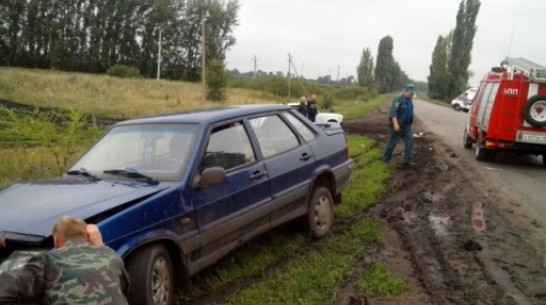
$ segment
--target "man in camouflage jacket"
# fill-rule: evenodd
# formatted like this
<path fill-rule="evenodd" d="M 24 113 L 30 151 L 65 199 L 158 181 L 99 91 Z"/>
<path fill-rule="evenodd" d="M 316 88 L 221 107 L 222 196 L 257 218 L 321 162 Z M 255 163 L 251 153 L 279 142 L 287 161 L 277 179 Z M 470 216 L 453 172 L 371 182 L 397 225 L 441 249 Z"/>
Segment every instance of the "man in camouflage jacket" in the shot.
<path fill-rule="evenodd" d="M 102 245 L 102 239 L 96 226 L 92 226 L 95 232 L 90 232 L 84 221 L 71 216 L 64 216 L 59 219 L 53 228 L 54 250 L 38 254 L 30 259 L 24 266 L 0 273 L 0 304 L 93 304 L 110 305 L 128 304 L 124 294 L 128 288 L 128 277 L 121 258 L 110 248 Z"/>

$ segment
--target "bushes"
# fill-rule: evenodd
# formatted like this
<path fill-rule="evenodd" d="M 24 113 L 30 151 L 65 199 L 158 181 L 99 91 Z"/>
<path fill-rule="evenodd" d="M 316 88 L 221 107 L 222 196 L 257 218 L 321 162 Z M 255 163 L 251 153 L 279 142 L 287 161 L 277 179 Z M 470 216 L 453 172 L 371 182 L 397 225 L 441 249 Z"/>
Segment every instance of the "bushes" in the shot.
<path fill-rule="evenodd" d="M 222 60 L 215 59 L 210 62 L 206 76 L 207 94 L 207 98 L 214 101 L 222 101 L 226 99 L 225 89 L 227 85 L 228 79 L 228 74 L 225 70 Z"/>
<path fill-rule="evenodd" d="M 281 76 L 269 76 L 253 79 L 245 79 L 241 78 L 237 79 L 232 79 L 230 83 L 230 87 L 249 89 L 266 92 L 270 93 L 283 98 L 288 96 L 288 79 Z M 314 84 L 294 77 L 290 82 L 290 95 L 294 100 L 298 100 L 303 95 L 308 95 L 313 92 L 320 96 L 323 89 Z"/>
<path fill-rule="evenodd" d="M 353 99 L 365 101 L 375 98 L 377 95 L 377 91 L 372 88 L 368 88 L 357 86 L 352 86 L 348 87 L 343 87 L 338 89 L 335 93 L 335 97 L 341 99 Z"/>
<path fill-rule="evenodd" d="M 107 75 L 116 77 L 127 78 L 136 78 L 140 77 L 140 73 L 139 68 L 122 65 L 114 65 L 109 68 L 106 72 Z"/>

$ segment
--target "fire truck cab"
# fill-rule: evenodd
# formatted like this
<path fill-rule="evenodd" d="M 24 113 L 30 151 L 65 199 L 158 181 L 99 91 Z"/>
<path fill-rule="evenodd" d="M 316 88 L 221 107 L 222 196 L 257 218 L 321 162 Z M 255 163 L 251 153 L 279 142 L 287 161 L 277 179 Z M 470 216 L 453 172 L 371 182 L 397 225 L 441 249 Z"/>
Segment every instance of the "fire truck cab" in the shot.
<path fill-rule="evenodd" d="M 528 154 L 541 155 L 546 167 L 546 67 L 540 65 L 523 58 L 516 58 L 506 57 L 501 63 L 501 67 L 495 67 L 483 77 L 472 105 L 464 132 L 463 140 L 464 147 L 470 149 L 475 146 L 476 159 L 480 161 L 493 161 L 499 151 L 512 151 L 519 155 Z"/>

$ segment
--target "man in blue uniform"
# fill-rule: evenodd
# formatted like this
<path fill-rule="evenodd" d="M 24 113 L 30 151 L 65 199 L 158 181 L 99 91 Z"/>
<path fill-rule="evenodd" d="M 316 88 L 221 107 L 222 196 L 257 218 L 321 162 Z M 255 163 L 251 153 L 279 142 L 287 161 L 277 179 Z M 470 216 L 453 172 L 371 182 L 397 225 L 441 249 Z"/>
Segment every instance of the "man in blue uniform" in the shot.
<path fill-rule="evenodd" d="M 402 93 L 394 98 L 389 113 L 389 124 L 388 139 L 382 159 L 383 163 L 390 163 L 394 149 L 400 139 L 404 142 L 404 151 L 402 165 L 406 166 L 411 164 L 411 157 L 414 141 L 412 128 L 414 107 L 412 99 L 415 93 L 415 88 L 413 84 L 407 84 L 404 88 Z"/>

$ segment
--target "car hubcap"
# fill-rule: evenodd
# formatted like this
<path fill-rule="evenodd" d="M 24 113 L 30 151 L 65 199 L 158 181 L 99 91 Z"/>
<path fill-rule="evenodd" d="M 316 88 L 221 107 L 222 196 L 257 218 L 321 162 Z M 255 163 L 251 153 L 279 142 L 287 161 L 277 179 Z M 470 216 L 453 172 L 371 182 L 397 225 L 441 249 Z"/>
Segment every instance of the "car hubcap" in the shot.
<path fill-rule="evenodd" d="M 321 229 L 321 230 L 328 226 L 329 220 L 329 200 L 324 196 L 320 196 L 315 207 L 315 217 L 314 217 L 317 228 Z"/>
<path fill-rule="evenodd" d="M 167 267 L 167 263 L 164 257 L 159 257 L 156 261 L 153 268 L 152 283 L 152 292 L 153 304 L 158 305 L 168 305 L 167 300 L 169 293 L 170 289 L 169 285 L 170 281 L 170 276 L 169 271 Z"/>
<path fill-rule="evenodd" d="M 545 122 L 546 120 L 546 101 L 536 101 L 532 106 L 530 110 L 530 114 L 532 118 L 536 121 L 541 122 Z"/>

